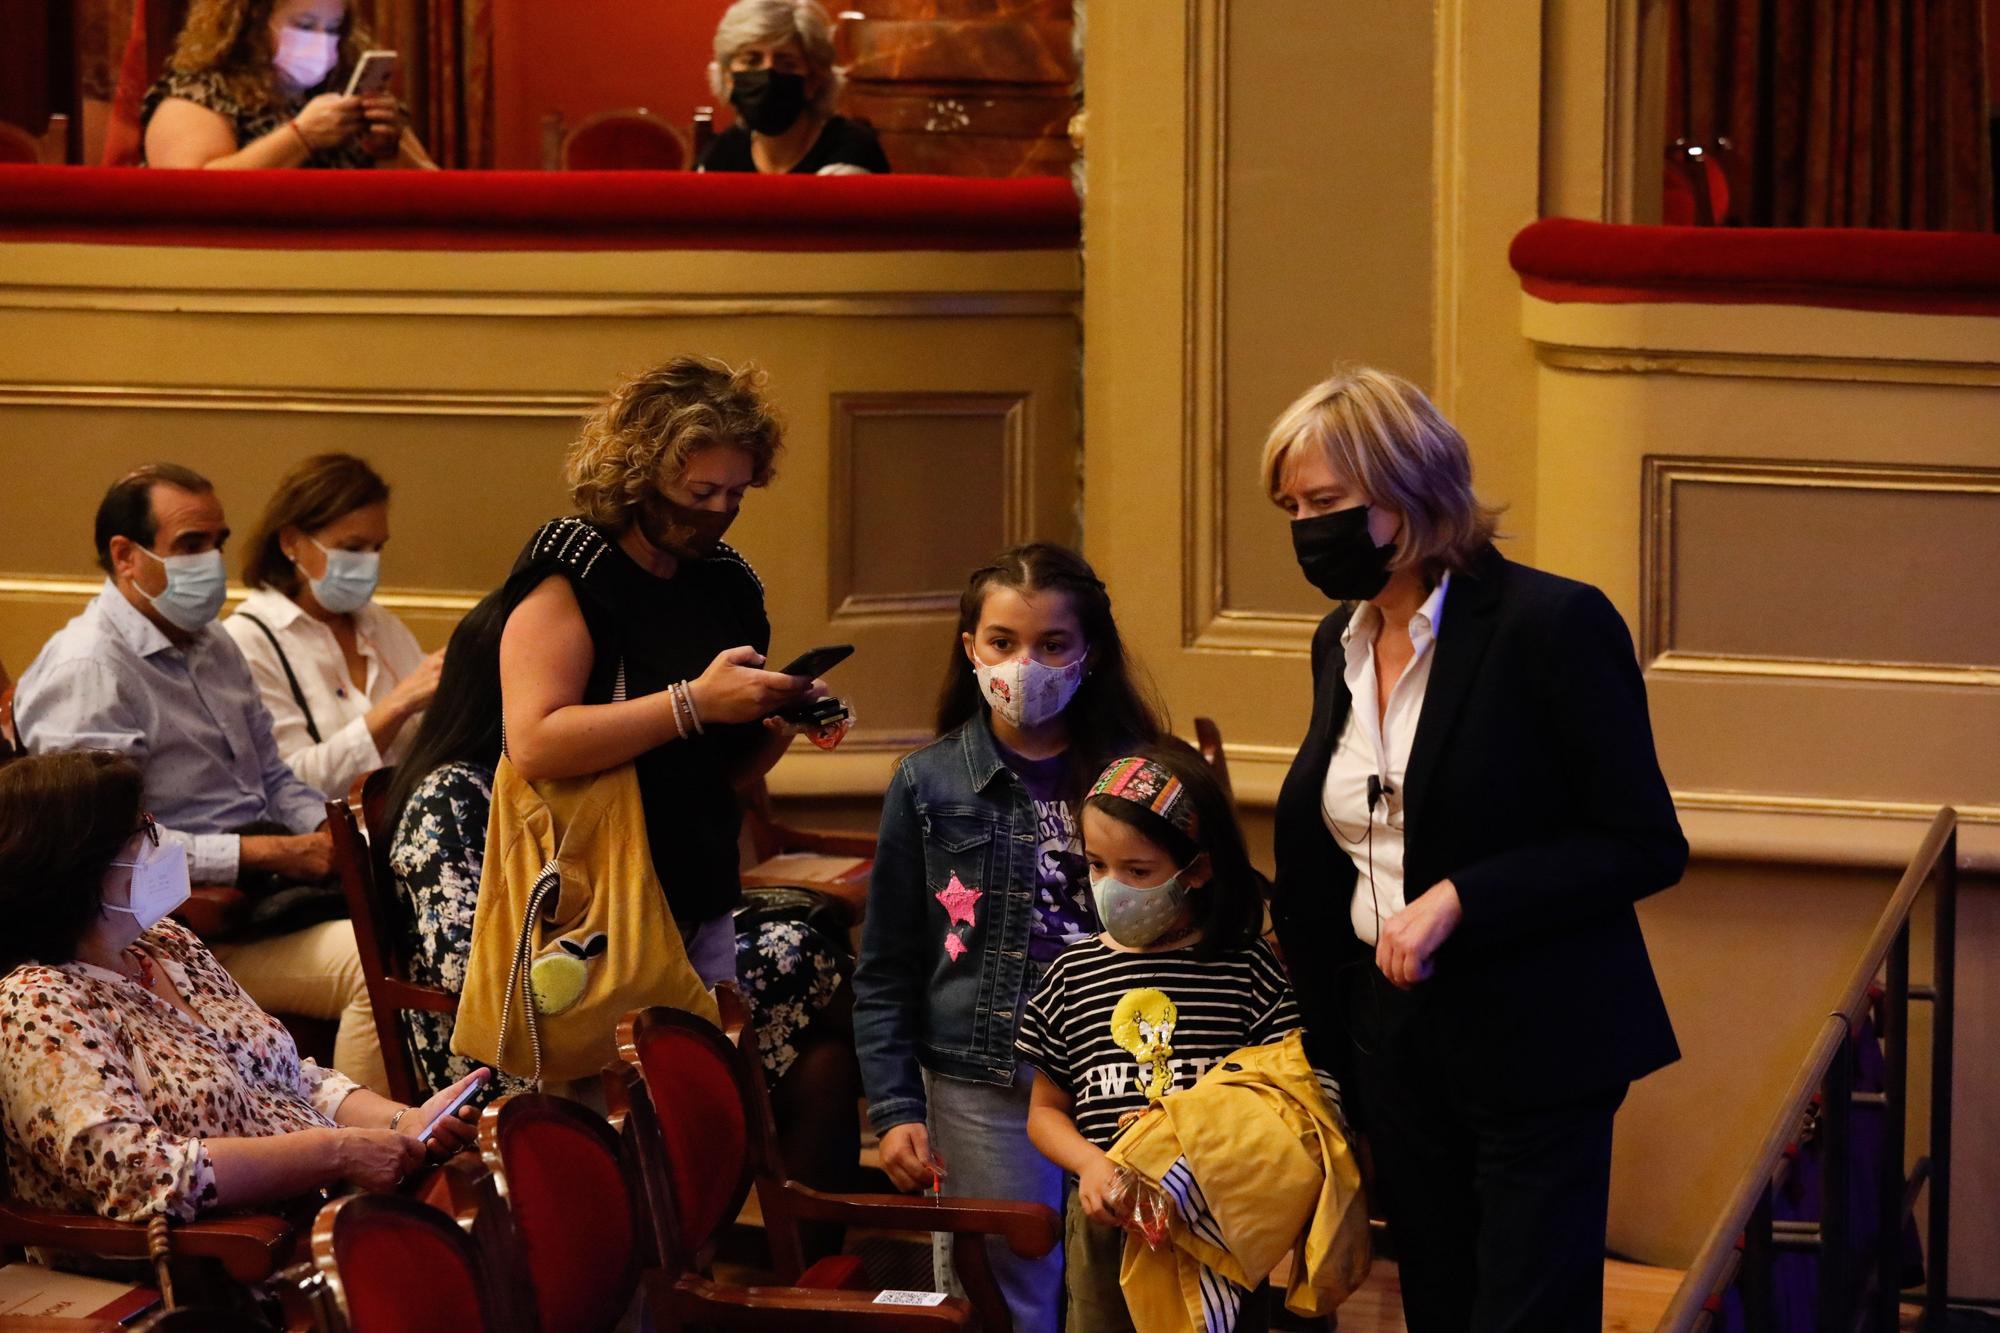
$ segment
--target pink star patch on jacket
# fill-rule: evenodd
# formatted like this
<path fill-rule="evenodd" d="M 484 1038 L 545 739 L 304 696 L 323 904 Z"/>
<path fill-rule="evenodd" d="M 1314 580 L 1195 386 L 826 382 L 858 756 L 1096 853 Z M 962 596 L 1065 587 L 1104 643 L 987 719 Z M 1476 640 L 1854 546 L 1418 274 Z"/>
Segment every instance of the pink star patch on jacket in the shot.
<path fill-rule="evenodd" d="M 934 895 L 947 912 L 948 924 L 944 944 L 948 959 L 954 962 L 969 950 L 958 928 L 962 926 L 968 930 L 976 924 L 976 904 L 984 894 L 982 890 L 965 886 L 954 872 L 945 888 Z"/>

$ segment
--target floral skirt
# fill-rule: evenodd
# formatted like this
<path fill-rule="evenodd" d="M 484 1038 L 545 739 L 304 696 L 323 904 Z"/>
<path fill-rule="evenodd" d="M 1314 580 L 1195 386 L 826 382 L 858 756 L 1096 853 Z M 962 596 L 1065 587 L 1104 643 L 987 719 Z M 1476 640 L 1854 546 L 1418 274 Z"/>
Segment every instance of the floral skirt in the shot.
<path fill-rule="evenodd" d="M 799 920 L 762 922 L 736 935 L 736 970 L 738 985 L 750 1009 L 767 1084 L 775 1084 L 790 1069 L 816 1020 L 846 980 L 851 964 L 846 951 L 821 931 Z"/>
<path fill-rule="evenodd" d="M 751 1012 L 767 1084 L 774 1085 L 791 1068 L 815 1021 L 846 980 L 852 964 L 845 950 L 818 929 L 799 921 L 763 921 L 736 935 L 736 972 L 738 985 Z M 454 1015 L 415 1011 L 404 1015 L 409 1026 L 411 1049 L 419 1079 L 433 1089 L 446 1087 L 478 1066 L 476 1062 L 451 1050 Z M 532 1088 L 531 1082 L 498 1074 L 491 1096 Z"/>

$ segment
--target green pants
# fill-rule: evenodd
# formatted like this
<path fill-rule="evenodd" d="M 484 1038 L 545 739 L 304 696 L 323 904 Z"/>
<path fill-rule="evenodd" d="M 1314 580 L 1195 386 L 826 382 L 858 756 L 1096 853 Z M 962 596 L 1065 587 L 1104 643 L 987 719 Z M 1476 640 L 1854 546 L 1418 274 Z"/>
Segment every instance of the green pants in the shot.
<path fill-rule="evenodd" d="M 1084 1212 L 1075 1182 L 1067 1186 L 1064 1219 L 1065 1285 L 1068 1303 L 1065 1333 L 1135 1333 L 1118 1281 L 1126 1232 L 1121 1228 L 1101 1225 L 1090 1220 Z"/>

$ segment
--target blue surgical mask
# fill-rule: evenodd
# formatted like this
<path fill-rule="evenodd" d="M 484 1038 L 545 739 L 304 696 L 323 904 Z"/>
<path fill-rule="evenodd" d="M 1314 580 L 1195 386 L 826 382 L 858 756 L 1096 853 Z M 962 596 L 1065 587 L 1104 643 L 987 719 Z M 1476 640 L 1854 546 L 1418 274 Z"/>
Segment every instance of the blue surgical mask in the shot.
<path fill-rule="evenodd" d="M 1193 921 L 1188 888 L 1184 882 L 1185 869 L 1159 885 L 1148 887 L 1130 886 L 1108 874 L 1091 881 L 1091 890 L 1101 924 L 1118 944 L 1135 949 L 1144 949 L 1163 938 L 1186 928 Z"/>
<path fill-rule="evenodd" d="M 319 578 L 308 580 L 312 594 L 322 608 L 337 615 L 357 611 L 371 600 L 378 585 L 380 569 L 380 553 L 328 549 L 309 536 L 305 539 L 319 549 L 326 559 L 325 573 Z"/>
<path fill-rule="evenodd" d="M 184 846 L 176 842 L 163 842 L 158 846 L 148 848 L 140 859 L 112 861 L 111 866 L 128 867 L 132 870 L 127 906 L 105 902 L 104 911 L 124 913 L 136 917 L 140 934 L 151 929 L 190 897 L 190 876 Z"/>
<path fill-rule="evenodd" d="M 139 591 L 170 623 L 191 634 L 198 632 L 215 619 L 227 597 L 227 579 L 222 552 L 215 550 L 194 554 L 161 557 L 142 547 L 141 552 L 165 567 L 167 578 L 166 588 L 156 596 Z"/>

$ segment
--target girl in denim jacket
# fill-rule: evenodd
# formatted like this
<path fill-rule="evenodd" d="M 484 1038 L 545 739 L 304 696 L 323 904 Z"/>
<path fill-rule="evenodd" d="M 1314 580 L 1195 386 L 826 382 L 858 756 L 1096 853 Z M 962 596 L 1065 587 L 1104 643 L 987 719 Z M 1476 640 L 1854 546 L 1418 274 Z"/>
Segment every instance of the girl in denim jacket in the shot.
<path fill-rule="evenodd" d="M 1025 1135 L 1031 1073 L 1014 1048 L 1021 1011 L 1050 964 L 1067 944 L 1097 933 L 1077 823 L 1081 795 L 1105 762 L 1163 733 L 1157 709 L 1134 685 L 1104 585 L 1078 553 L 1038 542 L 1011 549 L 972 574 L 961 602 L 959 626 L 940 699 L 936 741 L 903 759 L 887 793 L 854 987 L 856 1039 L 873 1128 L 880 1134 L 883 1166 L 899 1189 L 1062 1205 L 1062 1173 L 1035 1151 Z M 993 1271 L 1021 1333 L 1057 1329 L 1062 1283 L 1060 1254 L 1021 1261 L 1001 1242 L 988 1242 Z M 935 1257 L 941 1286 L 950 1280 L 942 1246 Z"/>

